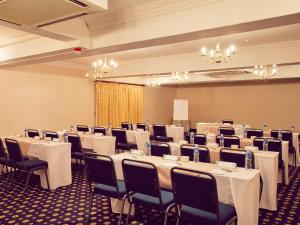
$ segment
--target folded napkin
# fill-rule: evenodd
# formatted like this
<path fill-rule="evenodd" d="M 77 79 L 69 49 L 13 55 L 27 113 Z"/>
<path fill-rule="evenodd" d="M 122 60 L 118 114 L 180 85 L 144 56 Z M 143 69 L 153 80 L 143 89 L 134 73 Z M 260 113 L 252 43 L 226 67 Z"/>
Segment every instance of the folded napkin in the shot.
<path fill-rule="evenodd" d="M 142 150 L 132 150 L 131 149 L 130 154 L 137 155 L 141 156 L 145 154 L 144 153 Z"/>
<path fill-rule="evenodd" d="M 95 133 L 96 136 L 103 136 L 103 133 Z"/>
<path fill-rule="evenodd" d="M 258 151 L 258 147 L 256 146 L 245 146 L 244 149 L 247 150 L 254 151 Z"/>
<path fill-rule="evenodd" d="M 216 162 L 218 169 L 220 169 L 228 171 L 232 171 L 237 168 L 237 167 L 236 163 L 222 161 L 218 161 Z"/>
<path fill-rule="evenodd" d="M 181 165 L 175 162 L 165 162 L 161 164 L 161 166 L 169 168 L 173 168 L 174 167 L 179 166 Z"/>
<path fill-rule="evenodd" d="M 179 140 L 179 144 L 188 144 L 188 142 L 184 140 Z"/>
<path fill-rule="evenodd" d="M 165 160 L 178 161 L 179 160 L 179 156 L 171 155 L 164 155 L 163 158 Z"/>
<path fill-rule="evenodd" d="M 220 169 L 217 168 L 210 171 L 211 174 L 219 175 L 223 175 L 227 173 L 227 171 Z"/>

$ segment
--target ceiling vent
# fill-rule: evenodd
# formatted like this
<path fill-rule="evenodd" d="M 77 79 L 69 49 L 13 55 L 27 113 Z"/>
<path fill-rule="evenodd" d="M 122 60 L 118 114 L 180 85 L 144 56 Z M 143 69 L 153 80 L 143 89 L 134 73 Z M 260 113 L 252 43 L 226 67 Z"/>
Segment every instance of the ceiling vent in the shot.
<path fill-rule="evenodd" d="M 226 79 L 238 76 L 253 73 L 249 70 L 227 70 L 223 71 L 216 71 L 202 74 L 205 76 L 206 76 L 217 79 L 224 79 L 224 78 Z"/>
<path fill-rule="evenodd" d="M 31 28 L 34 27 L 39 27 L 51 24 L 73 18 L 96 12 L 107 8 L 107 0 L 2 0 L 0 3 L 0 20 L 22 26 Z"/>

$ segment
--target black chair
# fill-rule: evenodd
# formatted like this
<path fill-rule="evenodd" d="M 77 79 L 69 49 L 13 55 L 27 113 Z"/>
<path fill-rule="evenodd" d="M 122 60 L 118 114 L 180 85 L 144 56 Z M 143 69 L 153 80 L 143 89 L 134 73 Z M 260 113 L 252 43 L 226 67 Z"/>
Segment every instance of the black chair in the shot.
<path fill-rule="evenodd" d="M 247 138 L 256 137 L 263 137 L 263 130 L 261 129 L 256 129 L 248 128 L 247 130 L 246 128 Z"/>
<path fill-rule="evenodd" d="M 188 156 L 190 161 L 193 161 L 194 157 L 194 150 L 195 146 L 193 145 L 184 144 L 183 146 L 182 144 L 180 148 L 181 156 Z M 210 163 L 210 159 L 209 150 L 207 147 L 203 146 L 198 146 L 199 150 L 199 161 L 201 162 L 205 162 Z"/>
<path fill-rule="evenodd" d="M 138 205 L 142 205 L 148 208 L 156 209 L 165 214 L 164 219 L 164 225 L 167 223 L 167 219 L 169 210 L 173 207 L 173 193 L 168 191 L 162 190 L 160 188 L 159 180 L 157 170 L 155 166 L 150 163 L 126 159 L 122 159 L 122 166 L 124 178 L 126 189 L 127 197 L 129 204 L 130 204 L 126 222 L 128 225 L 132 204 Z"/>
<path fill-rule="evenodd" d="M 204 134 L 195 134 L 194 137 L 194 144 L 202 145 L 206 145 L 207 141 L 206 135 Z"/>
<path fill-rule="evenodd" d="M 114 128 L 112 130 L 112 136 L 116 137 L 116 150 L 118 154 L 119 150 L 125 150 L 129 151 L 131 149 L 137 149 L 137 145 L 132 143 L 128 143 L 127 139 L 126 132 L 124 129 Z"/>
<path fill-rule="evenodd" d="M 235 135 L 235 129 L 231 127 L 221 127 L 218 129 L 219 131 L 220 136 L 222 134 L 227 136 L 231 135 Z"/>
<path fill-rule="evenodd" d="M 246 150 L 239 149 L 223 148 L 220 151 L 220 160 L 223 161 L 237 163 L 235 164 L 239 167 L 245 167 L 245 162 Z M 254 168 L 254 158 L 252 158 L 252 168 Z"/>
<path fill-rule="evenodd" d="M 222 122 L 224 124 L 233 124 L 234 123 L 233 120 L 223 119 Z"/>
<path fill-rule="evenodd" d="M 89 132 L 89 127 L 86 125 L 77 125 L 77 131 L 87 133 L 85 132 Z"/>
<path fill-rule="evenodd" d="M 268 151 L 278 152 L 279 153 L 278 164 L 279 169 L 283 170 L 282 171 L 282 184 L 284 184 L 285 180 L 285 174 L 284 167 L 285 169 L 285 164 L 282 157 L 282 143 L 280 140 L 271 138 L 265 138 L 267 139 L 261 138 L 255 138 L 253 142 L 253 146 L 259 147 L 258 148 L 259 150 L 263 150 L 263 146 L 264 140 L 267 140 L 267 145 Z"/>
<path fill-rule="evenodd" d="M 289 145 L 288 143 L 289 149 L 289 153 L 292 153 L 293 155 L 294 166 L 296 166 L 296 150 L 293 145 L 293 135 L 292 131 L 287 130 L 283 130 L 281 131 L 282 135 L 282 141 L 288 141 Z M 278 139 L 278 135 L 280 131 L 278 130 L 271 130 L 271 137 Z"/>
<path fill-rule="evenodd" d="M 48 189 L 50 189 L 49 185 L 48 174 L 47 175 L 48 163 L 45 161 L 36 159 L 30 160 L 25 160 L 22 154 L 18 141 L 14 140 L 15 139 L 6 138 L 5 141 L 10 161 L 10 166 L 13 167 L 13 170 L 11 178 L 11 184 L 12 186 L 13 179 L 16 171 L 18 170 L 27 173 L 26 182 L 24 188 L 24 194 L 27 188 L 30 176 L 34 171 L 39 170 L 44 170 L 46 177 L 46 178 Z"/>
<path fill-rule="evenodd" d="M 105 137 L 106 134 L 106 130 L 105 127 L 94 127 L 94 134 L 98 133 L 102 133 Z"/>
<path fill-rule="evenodd" d="M 136 124 L 137 128 L 137 129 L 141 129 L 145 131 L 147 130 L 148 126 L 146 123 L 138 123 Z"/>
<path fill-rule="evenodd" d="M 85 153 L 87 152 L 91 152 L 94 150 L 82 148 L 80 137 L 79 135 L 73 133 L 69 133 L 67 138 L 69 143 L 71 143 L 71 158 L 75 159 L 77 165 L 79 159 L 79 164 L 82 165 L 82 161 L 84 160 Z"/>
<path fill-rule="evenodd" d="M 153 156 L 157 156 L 162 157 L 164 155 L 170 155 L 171 153 L 170 145 L 167 143 L 163 142 L 151 141 L 151 155 Z"/>
<path fill-rule="evenodd" d="M 189 144 L 190 142 L 190 134 L 193 132 L 195 135 L 197 133 L 197 129 L 193 128 L 188 129 L 190 130 L 184 132 L 184 140 L 188 141 Z"/>
<path fill-rule="evenodd" d="M 97 194 L 111 198 L 116 198 L 120 200 L 126 198 L 125 193 L 126 195 L 125 185 L 124 181 L 118 180 L 117 179 L 114 164 L 112 158 L 108 156 L 89 153 L 87 153 L 85 158 L 85 162 L 87 178 L 91 194 L 89 212 L 91 212 L 92 202 L 93 204 L 94 195 Z M 119 224 L 121 224 L 122 214 L 123 214 L 124 204 L 123 204 L 119 220 Z M 111 205 L 110 208 L 111 210 Z"/>
<path fill-rule="evenodd" d="M 154 140 L 164 142 L 173 142 L 173 138 L 171 137 L 167 137 L 166 128 L 166 126 L 162 124 L 153 124 L 153 130 Z"/>
<path fill-rule="evenodd" d="M 27 131 L 28 137 L 33 138 L 37 136 L 39 137 L 40 135 L 39 136 L 39 131 L 35 129 L 28 129 Z"/>
<path fill-rule="evenodd" d="M 44 137 L 49 138 L 52 140 L 55 139 L 59 139 L 59 136 L 57 132 L 53 131 L 44 131 Z"/>
<path fill-rule="evenodd" d="M 224 147 L 230 148 L 233 145 L 238 145 L 239 149 L 240 147 L 240 140 L 238 136 L 224 136 Z M 216 142 L 220 147 L 220 135 L 216 137 Z"/>
<path fill-rule="evenodd" d="M 171 177 L 174 196 L 174 200 L 177 207 L 177 224 L 179 224 L 182 220 L 194 223 L 195 224 L 216 224 L 220 225 L 232 223 L 232 222 L 237 220 L 237 215 L 234 207 L 223 203 L 219 202 L 217 189 L 216 180 L 212 175 L 208 173 L 175 167 L 171 169 Z"/>
<path fill-rule="evenodd" d="M 2 174 L 4 174 L 4 168 L 6 169 L 6 173 L 10 172 L 9 171 L 8 169 L 9 163 L 8 157 L 4 147 L 2 139 L 0 137 L 0 165 L 2 165 Z"/>
<path fill-rule="evenodd" d="M 127 122 L 121 122 L 121 128 L 128 130 L 129 130 L 129 127 L 131 131 L 132 129 L 133 128 L 131 123 Z"/>

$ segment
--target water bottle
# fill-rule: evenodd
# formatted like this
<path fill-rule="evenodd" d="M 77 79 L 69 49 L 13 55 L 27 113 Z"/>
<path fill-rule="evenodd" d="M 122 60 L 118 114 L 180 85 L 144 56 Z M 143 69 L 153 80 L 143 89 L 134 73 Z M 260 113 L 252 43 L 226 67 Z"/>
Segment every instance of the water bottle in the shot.
<path fill-rule="evenodd" d="M 263 151 L 268 151 L 268 140 L 266 139 L 264 139 L 263 144 Z"/>
<path fill-rule="evenodd" d="M 148 139 L 145 144 L 146 145 L 147 155 L 150 156 L 151 156 L 151 143 Z"/>
<path fill-rule="evenodd" d="M 193 157 L 193 161 L 195 162 L 199 162 L 199 148 L 197 143 L 194 148 Z"/>
<path fill-rule="evenodd" d="M 24 133 L 25 139 L 27 136 L 28 130 L 26 126 L 25 128 Z"/>
<path fill-rule="evenodd" d="M 68 132 L 66 132 L 68 131 L 64 132 L 64 138 L 65 142 L 68 142 Z"/>
<path fill-rule="evenodd" d="M 190 144 L 194 145 L 194 132 L 191 132 L 190 135 Z"/>
<path fill-rule="evenodd" d="M 128 124 L 128 130 L 132 130 L 132 128 L 131 124 Z"/>
<path fill-rule="evenodd" d="M 70 132 L 74 132 L 73 131 L 74 126 L 72 125 L 70 125 Z"/>
<path fill-rule="evenodd" d="M 94 134 L 94 127 L 91 127 L 91 134 Z"/>
<path fill-rule="evenodd" d="M 224 147 L 224 136 L 225 135 L 221 134 L 219 139 L 220 143 L 220 147 Z"/>
<path fill-rule="evenodd" d="M 112 123 L 111 124 L 110 122 L 108 127 L 110 131 L 112 128 Z"/>
<path fill-rule="evenodd" d="M 247 131 L 244 124 L 243 127 L 243 134 L 244 138 L 247 138 Z"/>
<path fill-rule="evenodd" d="M 252 167 L 252 152 L 249 150 L 247 150 L 245 154 L 245 168 L 247 169 L 251 169 Z"/>
<path fill-rule="evenodd" d="M 282 131 L 280 129 L 278 132 L 278 138 L 281 142 L 282 140 Z"/>
<path fill-rule="evenodd" d="M 293 124 L 291 127 L 291 131 L 294 132 L 295 132 L 295 126 Z"/>
<path fill-rule="evenodd" d="M 42 138 L 44 141 L 45 137 L 45 130 L 42 130 Z"/>
<path fill-rule="evenodd" d="M 267 125 L 268 124 L 264 123 L 263 128 L 264 131 L 267 131 Z"/>

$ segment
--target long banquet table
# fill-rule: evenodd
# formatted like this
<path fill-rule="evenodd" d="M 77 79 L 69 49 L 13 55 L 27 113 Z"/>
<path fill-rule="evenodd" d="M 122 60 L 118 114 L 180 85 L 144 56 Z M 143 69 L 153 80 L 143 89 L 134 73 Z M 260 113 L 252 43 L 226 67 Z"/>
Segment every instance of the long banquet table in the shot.
<path fill-rule="evenodd" d="M 243 168 L 238 168 L 232 172 L 225 172 L 221 174 L 213 174 L 216 178 L 218 190 L 219 200 L 224 203 L 234 205 L 237 213 L 239 225 L 258 225 L 259 199 L 259 191 L 260 185 L 259 170 L 253 169 L 248 170 Z M 129 153 L 124 153 L 112 156 L 116 171 L 116 175 L 118 179 L 123 180 L 123 175 L 121 163 L 123 159 L 127 158 L 132 159 L 149 162 L 153 163 L 157 168 L 161 187 L 171 190 L 171 186 L 170 172 L 171 168 L 175 166 L 213 173 L 216 168 L 216 164 L 188 162 L 173 162 L 165 160 L 160 157 L 150 156 L 140 156 L 132 155 Z M 120 205 L 120 201 L 114 199 L 112 207 L 114 212 L 116 212 Z"/>
<path fill-rule="evenodd" d="M 19 142 L 21 150 L 23 154 L 28 156 L 35 157 L 48 163 L 48 172 L 49 184 L 51 191 L 59 187 L 70 185 L 72 183 L 71 162 L 71 144 L 69 143 L 40 140 L 30 138 L 11 136 L 7 137 L 2 137 L 4 143 L 4 138 L 11 138 L 16 140 Z M 43 171 L 36 171 L 36 174 L 40 175 L 41 185 L 43 188 L 47 188 L 46 176 Z"/>

